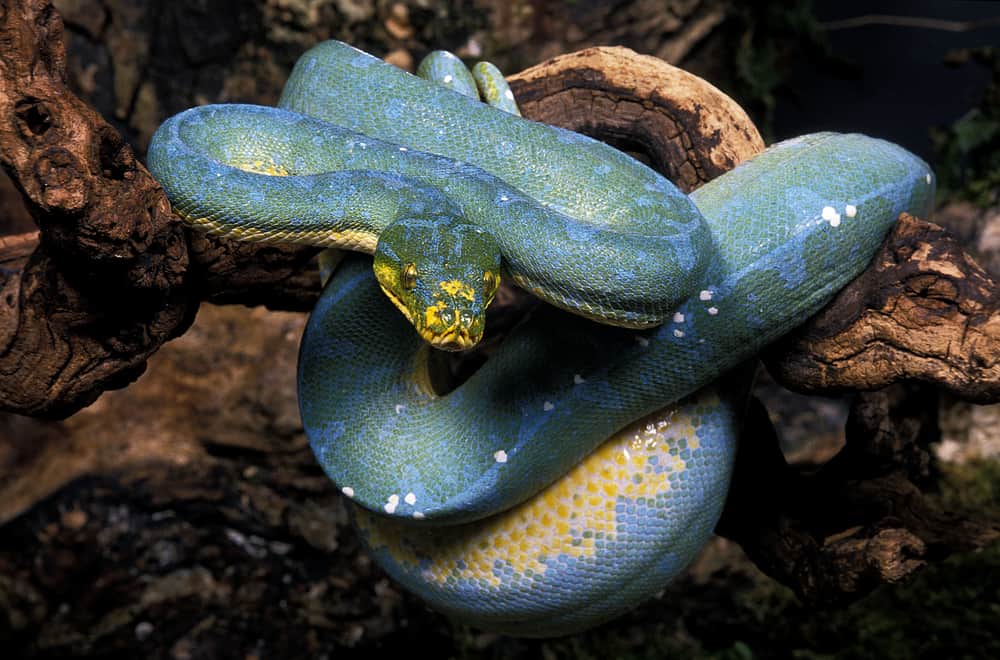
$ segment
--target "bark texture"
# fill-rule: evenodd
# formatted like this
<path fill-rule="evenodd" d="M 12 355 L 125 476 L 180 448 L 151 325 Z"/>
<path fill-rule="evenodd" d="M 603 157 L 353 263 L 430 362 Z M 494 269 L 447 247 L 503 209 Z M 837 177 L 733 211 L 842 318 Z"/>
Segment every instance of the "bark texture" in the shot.
<path fill-rule="evenodd" d="M 941 386 L 960 398 L 982 404 L 1000 400 L 1000 292 L 994 280 L 942 228 L 904 214 L 866 272 L 811 321 L 768 353 L 767 362 L 770 372 L 789 388 L 806 392 L 876 389 L 901 380 L 916 380 Z"/>
<path fill-rule="evenodd" d="M 62 23 L 49 2 L 5 2 L 0 13 L 0 138 L 2 163 L 21 192 L 44 238 L 32 255 L 2 276 L 3 329 L 0 338 L 0 399 L 6 409 L 32 414 L 67 414 L 90 402 L 105 389 L 122 386 L 141 372 L 146 359 L 162 342 L 181 331 L 189 317 L 187 299 L 180 289 L 188 264 L 183 230 L 178 226 L 158 185 L 134 156 L 131 149 L 101 117 L 66 88 Z"/>
<path fill-rule="evenodd" d="M 622 47 L 596 47 L 554 58 L 510 77 L 511 87 L 525 116 L 597 137 L 626 151 L 638 154 L 686 191 L 691 191 L 763 149 L 763 140 L 744 110 L 730 98 L 705 81 L 658 58 L 642 55 Z"/>

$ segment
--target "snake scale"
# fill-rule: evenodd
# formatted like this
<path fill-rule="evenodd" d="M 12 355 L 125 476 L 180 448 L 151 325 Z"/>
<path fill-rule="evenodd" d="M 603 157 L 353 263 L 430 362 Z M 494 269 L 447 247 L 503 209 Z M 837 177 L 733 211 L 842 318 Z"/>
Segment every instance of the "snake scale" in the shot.
<path fill-rule="evenodd" d="M 606 620 L 654 594 L 689 563 L 711 534 L 726 495 L 747 381 L 745 361 L 816 312 L 865 267 L 900 212 L 927 214 L 935 183 L 927 164 L 897 145 L 860 135 L 812 134 L 779 143 L 687 196 L 644 166 L 593 140 L 524 120 L 396 69 L 344 44 L 326 41 L 298 61 L 277 109 L 234 105 L 198 107 L 168 120 L 154 138 L 148 162 L 179 213 L 198 227 L 254 240 L 306 240 L 376 253 L 374 259 L 360 254 L 346 259 L 324 289 L 303 336 L 298 375 L 301 418 L 318 460 L 354 506 L 354 518 L 371 553 L 392 576 L 441 611 L 478 626 L 519 635 L 562 635 Z M 415 262 L 398 255 L 409 242 L 447 263 L 490 248 L 493 239 L 502 254 L 464 272 L 430 277 L 425 317 L 480 313 L 492 296 L 498 271 L 555 305 L 538 307 L 470 378 L 446 394 L 433 392 L 427 378 L 428 334 L 415 313 L 400 317 L 398 290 L 417 291 Z M 446 329 L 448 348 L 464 348 L 482 331 Z M 394 244 L 382 256 L 375 239 Z M 475 304 L 460 311 L 456 297 Z"/>

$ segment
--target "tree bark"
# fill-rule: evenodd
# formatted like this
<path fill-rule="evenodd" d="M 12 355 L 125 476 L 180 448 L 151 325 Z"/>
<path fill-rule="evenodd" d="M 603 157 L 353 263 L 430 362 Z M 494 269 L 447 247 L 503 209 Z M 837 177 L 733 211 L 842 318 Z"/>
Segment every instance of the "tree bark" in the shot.
<path fill-rule="evenodd" d="M 960 399 L 980 403 L 1000 401 L 1000 293 L 995 281 L 940 227 L 904 214 L 866 272 L 838 295 L 823 311 L 768 352 L 766 360 L 770 373 L 790 389 L 805 392 L 827 392 L 877 389 L 902 380 L 921 381 L 946 389 Z"/>

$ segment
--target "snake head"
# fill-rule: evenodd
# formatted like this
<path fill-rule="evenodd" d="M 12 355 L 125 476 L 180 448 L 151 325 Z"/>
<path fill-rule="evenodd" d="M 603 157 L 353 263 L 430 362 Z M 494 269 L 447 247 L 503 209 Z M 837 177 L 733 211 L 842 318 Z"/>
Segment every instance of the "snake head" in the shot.
<path fill-rule="evenodd" d="M 479 343 L 485 328 L 485 310 L 494 297 L 500 281 L 500 249 L 493 235 L 482 228 L 459 221 L 408 218 L 395 221 L 381 232 L 374 254 L 374 272 L 382 290 L 410 322 L 421 336 L 435 348 L 451 351 L 467 350 Z"/>

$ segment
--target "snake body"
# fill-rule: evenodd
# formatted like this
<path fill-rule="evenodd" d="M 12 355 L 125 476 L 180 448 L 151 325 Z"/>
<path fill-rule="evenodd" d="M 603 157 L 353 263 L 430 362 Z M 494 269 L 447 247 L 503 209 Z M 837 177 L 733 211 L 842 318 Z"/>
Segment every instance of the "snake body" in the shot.
<path fill-rule="evenodd" d="M 607 160 L 604 146 L 557 131 L 541 139 L 518 119 L 400 74 L 341 44 L 322 44 L 300 60 L 275 113 L 227 107 L 192 113 L 161 130 L 156 176 L 181 183 L 184 193 L 170 199 L 191 217 L 236 223 L 237 231 L 296 232 L 378 207 L 453 205 L 462 213 L 500 214 L 528 262 L 569 261 L 568 274 L 593 289 L 609 277 L 603 301 L 619 308 L 651 261 L 650 245 L 627 240 L 613 248 L 619 264 L 604 263 L 604 243 L 594 239 L 598 218 L 663 213 L 679 245 L 668 250 L 687 275 L 669 275 L 673 304 L 662 326 L 640 331 L 604 325 L 546 306 L 536 309 L 471 378 L 444 395 L 426 385 L 426 345 L 408 328 L 372 279 L 368 257 L 348 258 L 325 288 L 303 336 L 298 378 L 301 416 L 317 460 L 355 506 L 355 519 L 374 557 L 397 579 L 437 608 L 476 625 L 523 635 L 567 633 L 607 619 L 654 593 L 689 562 L 711 533 L 725 499 L 745 378 L 726 378 L 705 388 L 814 313 L 864 268 L 900 212 L 926 214 L 933 196 L 934 178 L 926 164 L 897 145 L 859 135 L 815 134 L 780 143 L 691 194 L 690 208 L 674 205 L 671 187 L 617 156 Z M 251 169 L 277 167 L 309 176 L 266 177 L 201 162 L 253 160 Z M 248 221 L 219 205 L 236 197 L 265 219 Z M 545 274 L 517 281 L 534 291 L 557 277 Z M 194 145 L 215 140 L 218 159 L 205 158 Z M 321 173 L 326 158 L 339 161 L 334 174 Z M 557 235 L 553 243 L 534 236 L 540 229 Z M 373 157 L 358 145 L 363 142 L 381 151 Z"/>
<path fill-rule="evenodd" d="M 739 405 L 708 392 L 619 435 L 618 430 L 718 378 L 809 317 L 864 268 L 900 212 L 926 213 L 933 194 L 933 177 L 925 163 L 896 145 L 859 135 L 815 134 L 778 144 L 691 194 L 716 238 L 708 270 L 665 326 L 641 333 L 591 323 L 545 307 L 516 329 L 496 354 L 464 384 L 441 397 L 421 386 L 420 344 L 391 314 L 362 268 L 346 268 L 326 289 L 304 334 L 299 375 L 300 410 L 317 458 L 345 493 L 380 517 L 359 511 L 358 521 L 374 554 L 395 578 L 445 612 L 490 629 L 529 635 L 566 633 L 607 619 L 654 593 L 691 560 L 713 529 L 724 498 L 735 445 L 733 430 Z M 415 518 L 459 527 L 419 531 L 407 519 Z M 577 491 L 556 480 L 575 465 Z M 649 440 L 655 450 L 635 451 Z M 534 492 L 535 498 L 507 512 Z"/>
<path fill-rule="evenodd" d="M 256 240 L 299 241 L 371 252 L 387 226 L 398 220 L 457 217 L 488 230 L 498 241 L 506 273 L 512 281 L 555 305 L 597 319 L 629 327 L 647 327 L 663 323 L 705 265 L 710 236 L 699 213 L 687 197 L 659 174 L 609 146 L 573 132 L 522 119 L 410 74 L 340 42 L 324 42 L 304 54 L 295 65 L 277 108 L 231 105 L 196 107 L 170 118 L 158 130 L 149 148 L 149 167 L 167 190 L 175 210 L 190 222 L 214 233 Z"/>

